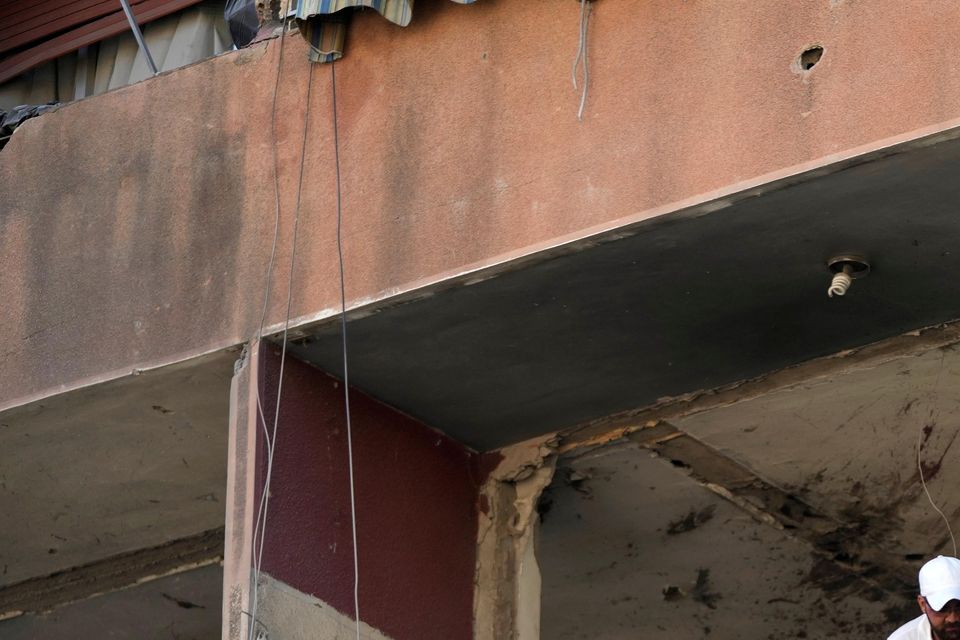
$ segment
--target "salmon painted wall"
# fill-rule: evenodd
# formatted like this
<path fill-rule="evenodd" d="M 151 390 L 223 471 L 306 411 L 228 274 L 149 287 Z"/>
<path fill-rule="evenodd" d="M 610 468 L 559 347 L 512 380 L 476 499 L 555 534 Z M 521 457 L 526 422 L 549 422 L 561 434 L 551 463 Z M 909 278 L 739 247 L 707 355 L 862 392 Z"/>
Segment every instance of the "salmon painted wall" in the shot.
<path fill-rule="evenodd" d="M 651 218 L 760 181 L 945 126 L 960 116 L 960 70 L 952 26 L 960 21 L 960 3 L 818 0 L 761 3 L 744 0 L 605 0 L 593 4 L 588 43 L 591 72 L 584 121 L 576 121 L 579 94 L 571 87 L 570 68 L 578 43 L 579 3 L 485 0 L 466 6 L 445 0 L 418 0 L 411 27 L 399 28 L 370 11 L 358 14 L 350 27 L 346 56 L 336 67 L 348 304 L 363 305 L 602 229 Z M 284 307 L 303 127 L 307 118 L 306 163 L 293 298 L 294 324 L 331 315 L 338 308 L 332 120 L 332 66 L 309 66 L 301 37 L 288 36 L 280 66 L 280 40 L 269 41 L 67 106 L 29 122 L 18 130 L 0 156 L 0 297 L 4 302 L 4 322 L 0 323 L 0 409 L 246 340 L 256 329 L 275 224 L 273 150 L 277 150 L 282 204 L 278 258 L 267 325 L 281 322 Z M 815 44 L 824 47 L 819 63 L 806 72 L 798 64 L 802 51 Z M 281 73 L 275 120 L 270 107 L 278 69 Z"/>
<path fill-rule="evenodd" d="M 396 640 L 466 640 L 472 636 L 479 472 L 477 455 L 456 442 L 357 391 L 351 392 L 360 575 L 360 608 L 362 620 Z M 353 616 L 353 565 L 347 446 L 342 385 L 324 373 L 288 356 L 285 366 L 277 446 L 274 458 L 262 570 L 272 577 L 325 602 L 342 613 Z M 280 360 L 274 347 L 263 345 L 261 372 L 265 414 L 273 417 Z M 264 450 L 258 448 L 261 487 L 265 463 Z"/>

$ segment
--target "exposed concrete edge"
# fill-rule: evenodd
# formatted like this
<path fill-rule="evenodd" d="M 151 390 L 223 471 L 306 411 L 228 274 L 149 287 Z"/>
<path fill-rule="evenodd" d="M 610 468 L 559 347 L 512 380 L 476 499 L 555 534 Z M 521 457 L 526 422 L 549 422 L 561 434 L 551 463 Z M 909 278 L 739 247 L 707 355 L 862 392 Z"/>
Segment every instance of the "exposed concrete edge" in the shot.
<path fill-rule="evenodd" d="M 247 345 L 236 364 L 234 376 L 231 382 L 230 398 L 224 550 L 224 561 L 221 639 L 226 640 L 245 640 L 248 636 L 248 615 L 252 578 L 253 528 L 256 515 L 254 509 L 258 415 L 257 410 L 257 394 L 260 342 Z"/>
<path fill-rule="evenodd" d="M 145 362 L 133 367 L 118 368 L 98 375 L 83 378 L 11 400 L 0 402 L 0 414 L 8 410 L 23 406 L 55 396 L 76 391 L 129 377 L 133 377 L 163 369 L 169 369 L 181 366 L 193 366 L 199 360 L 233 350 L 239 351 L 244 340 L 229 340 L 209 345 L 198 351 L 184 351 L 166 358 Z"/>
<path fill-rule="evenodd" d="M 346 308 L 349 320 L 358 319 L 392 307 L 432 296 L 448 288 L 471 285 L 526 266 L 634 235 L 649 225 L 705 215 L 727 208 L 738 202 L 876 160 L 960 138 L 960 117 L 862 145 L 686 198 L 661 205 L 529 245 L 482 260 L 381 290 L 375 294 L 347 301 Z M 250 337 L 236 335 L 196 349 L 82 378 L 9 400 L 0 400 L 0 412 L 63 393 L 172 365 L 240 345 Z M 290 341 L 303 338 L 315 327 L 341 315 L 341 305 L 336 304 L 317 311 L 264 326 L 263 337 L 273 337 L 287 328 Z"/>
<path fill-rule="evenodd" d="M 262 628 L 269 640 L 314 640 L 320 638 L 327 640 L 356 640 L 356 624 L 353 618 L 340 612 L 329 604 L 280 581 L 265 573 L 261 573 L 259 585 L 262 600 L 260 605 Z M 360 634 L 364 640 L 391 640 L 391 638 L 379 630 L 361 621 Z"/>
<path fill-rule="evenodd" d="M 564 453 L 574 449 L 598 445 L 624 437 L 637 430 L 656 426 L 662 420 L 682 418 L 826 378 L 874 368 L 894 360 L 915 357 L 936 349 L 947 348 L 960 342 L 960 320 L 913 331 L 863 346 L 787 367 L 753 378 L 706 390 L 699 390 L 680 396 L 663 398 L 654 404 L 588 422 L 558 433 L 559 440 L 558 453 Z"/>
<path fill-rule="evenodd" d="M 499 640 L 506 638 L 521 640 L 539 640 L 541 584 L 540 571 L 536 558 L 535 542 L 539 518 L 536 509 L 539 496 L 552 480 L 556 462 L 555 450 L 556 442 L 548 436 L 513 445 L 498 451 L 502 458 L 480 490 L 480 502 L 483 506 L 478 515 L 477 559 L 474 590 L 474 639 L 479 640 Z"/>
<path fill-rule="evenodd" d="M 218 528 L 160 545 L 121 554 L 44 576 L 30 579 L 0 588 L 0 620 L 28 613 L 41 613 L 66 604 L 125 589 L 171 575 L 219 562 L 222 558 L 224 529 Z"/>

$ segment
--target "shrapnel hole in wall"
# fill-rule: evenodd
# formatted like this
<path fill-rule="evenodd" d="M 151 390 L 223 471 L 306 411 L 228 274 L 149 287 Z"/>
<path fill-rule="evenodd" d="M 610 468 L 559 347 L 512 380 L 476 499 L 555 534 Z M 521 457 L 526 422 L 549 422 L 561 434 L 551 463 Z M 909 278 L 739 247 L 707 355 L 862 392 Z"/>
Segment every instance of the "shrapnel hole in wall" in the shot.
<path fill-rule="evenodd" d="M 808 71 L 814 67 L 820 60 L 823 54 L 823 46 L 816 45 L 808 48 L 800 54 L 799 65 L 802 70 Z"/>

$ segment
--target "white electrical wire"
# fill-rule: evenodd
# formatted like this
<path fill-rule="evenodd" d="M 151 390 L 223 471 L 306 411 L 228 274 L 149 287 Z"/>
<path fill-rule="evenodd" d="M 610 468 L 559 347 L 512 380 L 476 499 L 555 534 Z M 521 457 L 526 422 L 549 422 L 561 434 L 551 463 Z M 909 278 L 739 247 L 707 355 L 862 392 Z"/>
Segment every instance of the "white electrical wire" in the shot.
<path fill-rule="evenodd" d="M 955 537 L 950 523 L 948 519 L 941 509 L 935 503 L 928 489 L 925 481 L 921 457 L 922 445 L 924 432 L 922 428 L 918 437 L 917 450 L 917 465 L 922 486 L 927 498 L 934 510 L 938 513 L 945 523 L 951 539 L 953 550 L 953 556 L 957 558 L 957 546 Z"/>
<path fill-rule="evenodd" d="M 922 452 L 923 437 L 927 427 L 922 427 L 918 436 L 917 447 L 917 466 L 919 475 L 923 489 L 930 504 L 943 520 L 950 536 L 953 548 L 953 556 L 957 558 L 957 549 L 956 540 L 950 522 L 943 512 L 935 503 L 929 491 L 925 481 L 921 456 Z M 939 393 L 940 381 L 943 371 L 945 356 L 945 352 L 941 351 L 941 356 L 940 365 L 934 385 L 934 394 Z M 934 421 L 939 417 L 939 409 L 937 409 Z"/>
<path fill-rule="evenodd" d="M 577 68 L 582 65 L 582 80 L 583 86 L 577 116 L 578 121 L 582 121 L 583 113 L 587 96 L 589 77 L 589 72 L 587 46 L 587 35 L 590 9 L 590 0 L 580 0 L 579 45 L 572 69 L 572 77 L 574 89 L 578 89 Z"/>

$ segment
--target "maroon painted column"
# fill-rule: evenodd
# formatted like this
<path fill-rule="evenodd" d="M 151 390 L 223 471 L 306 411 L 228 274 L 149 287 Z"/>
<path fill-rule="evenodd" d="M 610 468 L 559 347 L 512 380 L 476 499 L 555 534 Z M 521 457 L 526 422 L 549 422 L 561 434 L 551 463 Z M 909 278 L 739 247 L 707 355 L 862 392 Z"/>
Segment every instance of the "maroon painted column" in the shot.
<path fill-rule="evenodd" d="M 353 389 L 351 394 L 358 537 L 360 616 L 364 623 L 395 640 L 466 640 L 472 637 L 479 473 L 476 453 L 437 431 Z M 354 574 L 347 444 L 342 383 L 287 354 L 284 374 L 280 416 L 272 475 L 262 571 L 265 579 L 282 582 L 284 592 L 354 619 Z M 259 351 L 259 379 L 264 413 L 269 423 L 274 414 L 280 359 L 279 348 L 264 342 Z M 269 620 L 279 610 L 268 604 L 260 588 L 263 624 L 319 625 L 288 611 L 281 620 Z M 256 487 L 262 488 L 267 460 L 262 431 L 258 430 Z"/>

